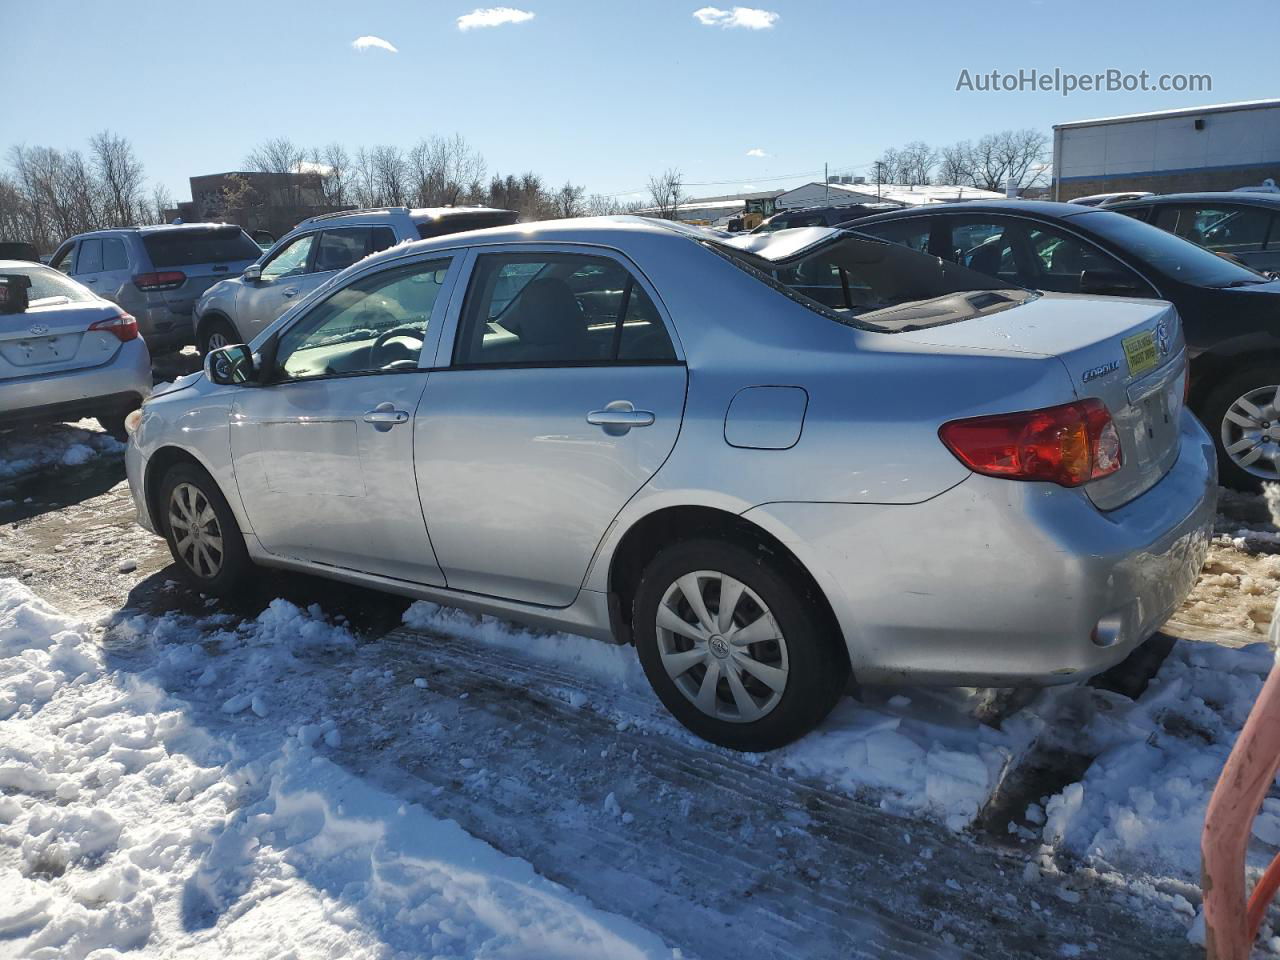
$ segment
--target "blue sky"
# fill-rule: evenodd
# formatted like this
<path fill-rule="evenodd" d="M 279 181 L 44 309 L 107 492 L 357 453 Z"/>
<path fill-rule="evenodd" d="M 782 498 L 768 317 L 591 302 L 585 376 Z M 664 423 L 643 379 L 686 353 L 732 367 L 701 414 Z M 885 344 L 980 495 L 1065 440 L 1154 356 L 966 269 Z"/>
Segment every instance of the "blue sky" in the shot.
<path fill-rule="evenodd" d="M 6 104 L 0 150 L 16 142 L 76 148 L 103 127 L 131 138 L 151 177 L 185 200 L 188 176 L 237 168 L 256 142 L 282 134 L 301 144 L 411 144 L 426 134 L 460 132 L 484 154 L 491 172 L 538 171 L 551 185 L 570 180 L 593 192 L 619 193 L 642 188 L 650 174 L 677 166 L 694 196 L 802 182 L 829 161 L 833 172 L 864 173 L 882 149 L 915 139 L 942 144 L 988 132 L 1113 114 L 1280 96 L 1280 73 L 1274 51 L 1275 0 L 1206 3 L 1183 0 L 1029 0 L 971 6 L 922 0 L 912 3 L 749 0 L 755 10 L 777 14 L 768 27 L 732 26 L 732 5 L 695 17 L 701 1 L 508 0 L 532 19 L 460 31 L 457 19 L 477 9 L 474 1 L 246 2 L 0 0 L 5 38 L 0 84 Z M 1213 75 L 1210 93 L 975 93 L 954 90 L 960 72 L 1034 68 L 1086 73 L 1108 69 Z M 360 36 L 381 37 L 399 50 L 352 49 Z M 758 25 L 771 19 L 757 12 L 737 18 Z"/>

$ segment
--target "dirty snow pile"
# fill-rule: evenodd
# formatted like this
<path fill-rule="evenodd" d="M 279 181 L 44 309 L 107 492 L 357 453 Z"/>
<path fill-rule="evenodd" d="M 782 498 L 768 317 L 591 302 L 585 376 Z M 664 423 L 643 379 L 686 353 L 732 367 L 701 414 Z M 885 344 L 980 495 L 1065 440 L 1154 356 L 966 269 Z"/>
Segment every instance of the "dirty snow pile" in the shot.
<path fill-rule="evenodd" d="M 823 725 L 800 741 L 754 760 L 877 804 L 888 812 L 909 816 L 925 816 L 958 831 L 968 827 L 994 793 L 1005 770 L 1026 752 L 1051 718 L 1062 691 L 1048 689 L 996 729 L 973 718 L 981 693 L 965 689 L 935 690 L 904 688 L 881 692 L 867 688 L 860 699 L 844 698 Z M 678 738 L 693 739 L 660 705 L 648 684 L 633 647 L 613 645 L 571 634 L 534 632 L 492 617 L 481 617 L 421 600 L 404 612 L 404 623 L 411 628 L 439 632 L 509 649 L 531 658 L 556 665 L 617 691 L 601 709 L 620 722 Z M 587 701 L 580 691 L 569 691 L 562 699 Z"/>
<path fill-rule="evenodd" d="M 233 618 L 136 617 L 113 626 L 110 634 L 61 614 L 14 580 L 0 580 L 0 936 L 7 956 L 104 960 L 135 949 L 146 955 L 249 958 L 512 957 L 630 958 L 672 956 L 655 936 L 603 912 L 459 829 L 356 778 L 330 759 L 341 750 L 341 732 L 332 721 L 295 722 L 325 708 L 291 686 L 313 658 L 342 657 L 356 643 L 352 634 L 311 611 L 277 600 L 256 620 L 222 630 Z"/>
<path fill-rule="evenodd" d="M 1044 842 L 1069 852 L 1100 869 L 1198 884 L 1200 872 L 1200 837 L 1208 802 L 1229 752 L 1276 658 L 1271 644 L 1260 643 L 1239 649 L 1179 640 L 1138 701 L 1095 689 L 1096 709 L 1084 728 L 1071 731 L 1073 749 L 1099 753 L 1083 778 L 1049 799 L 1043 811 L 1032 811 L 1027 819 L 1043 822 Z M 1273 789 L 1253 827 L 1255 842 L 1250 865 L 1264 868 L 1280 845 L 1280 791 Z"/>
<path fill-rule="evenodd" d="M 99 456 L 122 454 L 126 446 L 100 429 L 96 420 L 88 419 L 72 424 L 53 424 L 35 427 L 0 431 L 0 482 L 38 471 L 65 466 L 79 466 Z"/>

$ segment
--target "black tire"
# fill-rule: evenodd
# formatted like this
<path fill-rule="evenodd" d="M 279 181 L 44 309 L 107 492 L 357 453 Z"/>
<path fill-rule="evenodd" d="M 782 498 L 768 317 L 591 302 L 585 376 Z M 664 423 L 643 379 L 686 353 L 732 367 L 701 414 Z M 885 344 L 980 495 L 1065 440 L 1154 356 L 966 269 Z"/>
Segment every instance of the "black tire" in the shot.
<path fill-rule="evenodd" d="M 847 655 L 820 597 L 793 567 L 763 550 L 728 541 L 701 539 L 676 543 L 660 551 L 646 567 L 632 600 L 632 622 L 634 639 L 645 674 L 663 704 L 684 726 L 705 740 L 736 750 L 755 752 L 778 748 L 808 733 L 826 717 L 846 689 L 849 673 Z M 777 701 L 761 718 L 745 721 L 714 716 L 695 705 L 666 671 L 659 644 L 673 642 L 675 635 L 660 640 L 657 619 L 659 606 L 678 579 L 697 570 L 723 573 L 745 585 L 771 613 L 784 640 L 787 668 L 785 684 Z M 720 667 L 715 689 L 716 711 L 736 710 L 724 668 Z M 718 616 L 719 588 L 711 578 L 698 587 L 710 615 Z M 701 684 L 708 668 L 694 666 L 681 678 L 685 684 Z M 768 689 L 740 670 L 736 676 L 767 698 Z M 743 624 L 750 622 L 754 600 L 747 598 Z"/>
<path fill-rule="evenodd" d="M 253 566 L 234 515 L 214 480 L 203 468 L 191 463 L 179 463 L 169 468 L 161 479 L 156 501 L 156 521 L 165 537 L 174 560 L 188 581 L 200 591 L 217 596 L 228 596 L 233 594 L 250 572 Z M 211 576 L 204 560 L 216 556 L 211 542 L 206 544 L 203 559 L 190 546 L 185 550 L 180 547 L 181 528 L 176 529 L 170 518 L 174 492 L 184 484 L 198 493 L 194 503 L 198 517 L 206 504 L 216 519 L 216 528 L 208 524 L 203 527 L 202 534 L 219 533 L 222 545 L 221 558 Z"/>
<path fill-rule="evenodd" d="M 1223 440 L 1224 421 L 1231 406 L 1240 398 L 1259 388 L 1271 387 L 1272 393 L 1280 382 L 1280 370 L 1270 366 L 1254 366 L 1226 376 L 1209 391 L 1199 411 L 1202 421 L 1213 438 L 1219 466 L 1219 476 L 1221 484 L 1238 490 L 1253 492 L 1260 490 L 1263 481 L 1275 481 L 1276 477 L 1258 476 L 1237 464 L 1227 452 Z M 1268 425 L 1280 436 L 1280 425 L 1267 420 Z M 1270 460 L 1264 457 L 1260 462 L 1270 471 Z"/>
<path fill-rule="evenodd" d="M 220 336 L 225 339 L 225 345 L 230 345 L 242 342 L 234 326 L 228 321 L 220 317 L 213 317 L 201 325 L 197 346 L 201 356 L 206 356 L 211 350 L 210 340 L 216 336 Z"/>
<path fill-rule="evenodd" d="M 102 429 L 115 439 L 121 442 L 127 442 L 128 434 L 125 428 L 125 420 L 131 411 L 122 411 L 114 414 L 101 414 L 95 417 Z"/>

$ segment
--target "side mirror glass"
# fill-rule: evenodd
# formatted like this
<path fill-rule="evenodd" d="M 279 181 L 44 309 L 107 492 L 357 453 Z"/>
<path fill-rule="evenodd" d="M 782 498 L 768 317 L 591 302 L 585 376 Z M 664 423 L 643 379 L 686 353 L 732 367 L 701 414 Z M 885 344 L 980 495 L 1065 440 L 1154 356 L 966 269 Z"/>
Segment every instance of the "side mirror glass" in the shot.
<path fill-rule="evenodd" d="M 243 272 L 242 277 L 247 281 L 257 281 L 261 279 L 261 274 L 262 270 L 261 266 L 256 263 L 247 267 Z"/>
<path fill-rule="evenodd" d="M 248 346 L 241 344 L 213 350 L 206 355 L 204 362 L 204 372 L 210 381 L 219 385 L 240 385 L 257 381 L 257 370 L 253 355 Z"/>
<path fill-rule="evenodd" d="M 1081 273 L 1079 292 L 1085 294 L 1120 296 L 1140 296 L 1149 295 L 1129 276 L 1119 271 L 1102 269 L 1103 270 L 1086 270 Z"/>
<path fill-rule="evenodd" d="M 21 313 L 27 310 L 29 305 L 29 289 L 31 285 L 31 277 L 21 274 L 0 275 L 0 314 L 12 314 Z"/>

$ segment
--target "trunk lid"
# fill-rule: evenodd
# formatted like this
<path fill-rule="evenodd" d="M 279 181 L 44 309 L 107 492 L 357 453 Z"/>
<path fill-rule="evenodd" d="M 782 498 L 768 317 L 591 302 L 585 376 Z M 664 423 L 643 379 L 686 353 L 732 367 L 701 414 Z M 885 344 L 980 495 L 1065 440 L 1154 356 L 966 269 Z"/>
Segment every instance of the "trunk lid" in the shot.
<path fill-rule="evenodd" d="M 986 349 L 1057 357 L 1068 371 L 1077 399 L 1096 398 L 1105 402 L 1120 435 L 1124 463 L 1118 472 L 1085 485 L 1083 489 L 1101 510 L 1115 509 L 1154 486 L 1177 460 L 1186 371 L 1186 354 L 1181 324 L 1175 309 L 1163 301 L 1048 294 L 1009 310 L 960 322 L 894 335 L 910 341 L 941 346 Z"/>
<path fill-rule="evenodd" d="M 93 323 L 118 316 L 121 309 L 104 301 L 69 302 L 59 296 L 35 303 L 21 314 L 0 314 L 0 380 L 50 375 L 103 365 L 116 356 L 122 342 L 110 331 L 92 331 L 88 329 Z"/>

